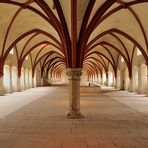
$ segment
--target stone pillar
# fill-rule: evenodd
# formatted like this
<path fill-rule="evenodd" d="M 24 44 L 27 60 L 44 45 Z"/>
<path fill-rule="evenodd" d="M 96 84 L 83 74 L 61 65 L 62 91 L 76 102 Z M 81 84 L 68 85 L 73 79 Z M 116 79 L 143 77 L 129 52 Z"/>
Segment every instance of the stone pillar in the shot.
<path fill-rule="evenodd" d="M 133 92 L 133 77 L 130 77 L 129 80 L 129 87 L 128 90 L 129 88 L 129 92 Z"/>
<path fill-rule="evenodd" d="M 99 74 L 98 74 L 96 83 L 100 84 L 99 83 Z"/>
<path fill-rule="evenodd" d="M 141 93 L 141 75 L 142 77 L 141 72 L 141 67 L 142 66 L 138 65 L 138 93 Z"/>
<path fill-rule="evenodd" d="M 17 81 L 17 91 L 20 92 L 21 90 L 21 76 L 18 76 Z"/>
<path fill-rule="evenodd" d="M 3 81 L 4 81 L 4 78 L 2 74 L 0 77 L 0 96 L 2 96 L 6 93 Z"/>
<path fill-rule="evenodd" d="M 108 78 L 109 80 L 109 75 L 110 74 L 106 73 L 106 86 L 109 86 L 109 81 Z"/>
<path fill-rule="evenodd" d="M 114 77 L 114 86 L 117 90 L 117 77 Z"/>
<path fill-rule="evenodd" d="M 104 85 L 103 80 L 103 76 L 101 76 L 101 84 Z"/>
<path fill-rule="evenodd" d="M 42 76 L 41 78 L 41 84 L 39 85 L 43 86 L 43 81 L 44 81 Z"/>
<path fill-rule="evenodd" d="M 92 77 L 92 81 L 94 84 L 95 80 L 95 75 L 93 75 Z"/>
<path fill-rule="evenodd" d="M 90 82 L 92 82 L 92 74 L 90 77 Z"/>
<path fill-rule="evenodd" d="M 30 73 L 29 75 L 30 71 L 28 67 L 28 90 L 30 87 Z"/>
<path fill-rule="evenodd" d="M 94 77 L 93 82 L 96 83 L 96 75 L 94 73 Z"/>
<path fill-rule="evenodd" d="M 67 118 L 72 119 L 78 119 L 83 118 L 83 115 L 81 115 L 80 110 L 80 78 L 82 74 L 82 69 L 80 68 L 68 68 L 67 73 L 66 73 L 69 78 L 69 111 L 67 115 Z"/>
<path fill-rule="evenodd" d="M 26 71 L 25 73 L 26 69 L 25 67 L 24 69 L 24 89 L 27 89 L 26 78 Z"/>
<path fill-rule="evenodd" d="M 32 77 L 32 88 L 34 88 L 35 87 L 34 82 L 34 77 Z"/>
<path fill-rule="evenodd" d="M 98 83 L 98 75 L 96 75 L 95 83 Z"/>
<path fill-rule="evenodd" d="M 13 81 L 12 78 L 12 65 L 9 66 L 10 76 L 10 93 L 12 93 L 14 91 L 12 81 Z"/>
<path fill-rule="evenodd" d="M 97 81 L 98 84 L 100 84 L 100 74 L 98 74 Z"/>

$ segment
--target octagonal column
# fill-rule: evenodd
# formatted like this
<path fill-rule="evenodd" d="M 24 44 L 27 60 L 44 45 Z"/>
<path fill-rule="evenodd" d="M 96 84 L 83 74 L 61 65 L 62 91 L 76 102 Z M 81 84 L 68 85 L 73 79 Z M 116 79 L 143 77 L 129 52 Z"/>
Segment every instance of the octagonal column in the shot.
<path fill-rule="evenodd" d="M 67 73 L 66 73 L 69 78 L 69 110 L 67 116 L 67 118 L 72 119 L 78 119 L 83 118 L 83 116 L 80 111 L 80 78 L 82 74 L 82 69 L 80 68 L 68 68 L 67 71 Z"/>

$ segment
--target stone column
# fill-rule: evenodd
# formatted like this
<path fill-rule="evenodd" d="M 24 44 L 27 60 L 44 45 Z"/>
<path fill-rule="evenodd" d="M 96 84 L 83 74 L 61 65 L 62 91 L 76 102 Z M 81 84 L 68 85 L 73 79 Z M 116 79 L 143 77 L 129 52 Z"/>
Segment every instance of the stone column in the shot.
<path fill-rule="evenodd" d="M 13 88 L 12 80 L 13 82 L 12 77 L 12 65 L 9 66 L 10 76 L 10 93 L 11 93 L 14 91 Z"/>
<path fill-rule="evenodd" d="M 129 80 L 129 92 L 133 92 L 133 77 L 130 77 Z"/>
<path fill-rule="evenodd" d="M 109 75 L 110 74 L 106 73 L 106 86 L 109 86 L 109 79 L 108 81 L 109 77 L 108 79 Z"/>
<path fill-rule="evenodd" d="M 91 74 L 89 81 L 92 82 L 92 76 Z"/>
<path fill-rule="evenodd" d="M 98 83 L 98 75 L 96 75 L 95 82 L 96 83 Z"/>
<path fill-rule="evenodd" d="M 24 69 L 24 89 L 27 89 L 26 78 L 26 71 L 25 73 L 26 69 L 25 67 Z"/>
<path fill-rule="evenodd" d="M 18 76 L 17 81 L 17 91 L 20 92 L 21 90 L 21 76 Z"/>
<path fill-rule="evenodd" d="M 2 74 L 0 77 L 0 96 L 2 96 L 6 93 L 3 81 L 4 81 L 4 78 Z"/>
<path fill-rule="evenodd" d="M 31 88 L 30 83 L 30 71 L 28 67 L 28 89 Z"/>
<path fill-rule="evenodd" d="M 141 72 L 141 67 L 142 66 L 138 65 L 138 93 L 141 93 L 141 75 L 142 77 Z"/>
<path fill-rule="evenodd" d="M 99 84 L 99 74 L 98 74 L 96 83 Z"/>
<path fill-rule="evenodd" d="M 94 83 L 96 83 L 96 75 L 94 74 L 93 84 Z"/>
<path fill-rule="evenodd" d="M 97 83 L 100 84 L 100 74 L 98 74 Z"/>
<path fill-rule="evenodd" d="M 101 84 L 104 85 L 103 80 L 103 76 L 101 76 Z"/>
<path fill-rule="evenodd" d="M 44 81 L 42 76 L 41 78 L 41 84 L 39 85 L 43 86 L 43 81 Z"/>
<path fill-rule="evenodd" d="M 117 77 L 114 77 L 114 86 L 117 90 Z"/>
<path fill-rule="evenodd" d="M 32 77 L 32 88 L 34 88 L 35 87 L 34 82 L 34 77 Z"/>
<path fill-rule="evenodd" d="M 68 68 L 67 71 L 67 73 L 66 73 L 69 78 L 69 111 L 67 115 L 67 118 L 72 119 L 78 119 L 83 118 L 83 115 L 81 115 L 80 110 L 80 78 L 82 74 L 82 69 L 80 68 Z"/>

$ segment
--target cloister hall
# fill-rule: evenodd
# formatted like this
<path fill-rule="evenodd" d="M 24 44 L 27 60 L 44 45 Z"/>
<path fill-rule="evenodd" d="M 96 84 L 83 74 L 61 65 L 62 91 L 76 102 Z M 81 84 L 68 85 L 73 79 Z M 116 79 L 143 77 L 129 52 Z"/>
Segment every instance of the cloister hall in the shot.
<path fill-rule="evenodd" d="M 0 0 L 0 148 L 148 148 L 148 0 Z"/>

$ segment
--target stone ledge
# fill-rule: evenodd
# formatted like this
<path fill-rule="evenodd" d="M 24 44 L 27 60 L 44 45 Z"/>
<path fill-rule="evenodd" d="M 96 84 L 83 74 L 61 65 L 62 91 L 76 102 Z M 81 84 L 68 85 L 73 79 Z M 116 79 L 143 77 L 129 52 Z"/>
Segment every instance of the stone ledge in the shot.
<path fill-rule="evenodd" d="M 80 86 L 80 93 L 100 93 L 101 91 L 101 86 Z"/>

